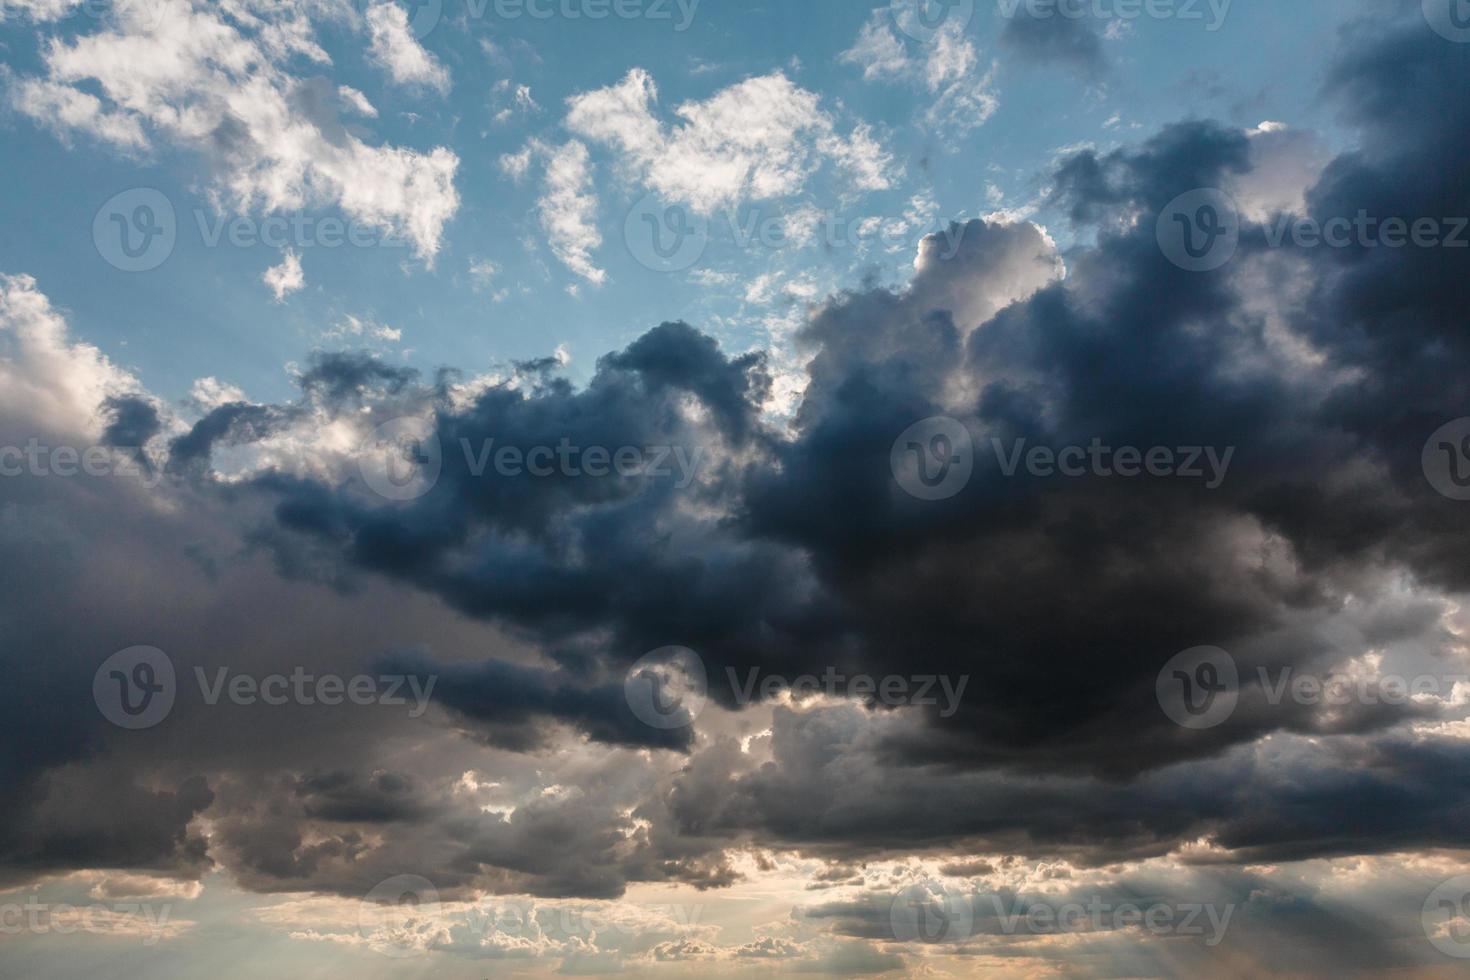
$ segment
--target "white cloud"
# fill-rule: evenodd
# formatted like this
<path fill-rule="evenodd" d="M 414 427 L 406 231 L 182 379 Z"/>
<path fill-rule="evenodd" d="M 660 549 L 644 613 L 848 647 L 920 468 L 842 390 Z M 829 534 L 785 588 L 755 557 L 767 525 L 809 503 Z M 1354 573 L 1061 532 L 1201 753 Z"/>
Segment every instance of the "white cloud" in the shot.
<path fill-rule="evenodd" d="M 870 80 L 886 77 L 899 76 L 909 71 L 909 59 L 903 42 L 888 26 L 888 21 L 881 11 L 875 13 L 863 27 L 853 47 L 840 55 L 841 62 L 862 66 L 864 78 Z"/>
<path fill-rule="evenodd" d="M 247 398 L 243 389 L 235 385 L 221 381 L 213 376 L 196 379 L 185 402 L 192 408 L 202 414 L 206 414 L 214 409 L 227 404 L 247 402 Z"/>
<path fill-rule="evenodd" d="M 1265 121 L 1248 132 L 1252 164 L 1250 171 L 1234 178 L 1229 188 L 1244 214 L 1253 221 L 1266 222 L 1280 212 L 1306 213 L 1306 193 L 1319 179 L 1332 155 L 1323 138 L 1313 131 L 1293 129 L 1281 122 Z"/>
<path fill-rule="evenodd" d="M 504 123 L 518 113 L 527 114 L 539 111 L 540 107 L 532 95 L 530 87 L 524 84 L 514 84 L 508 79 L 502 79 L 493 86 L 492 91 L 497 98 L 496 105 L 509 94 L 509 103 L 495 113 L 493 118 L 496 123 Z"/>
<path fill-rule="evenodd" d="M 592 253 L 603 243 L 596 221 L 598 202 L 593 191 L 589 153 L 585 145 L 575 140 L 555 148 L 534 140 L 518 154 L 503 156 L 501 162 L 506 172 L 517 178 L 524 175 L 533 157 L 546 160 L 544 191 L 537 203 L 540 221 L 549 246 L 558 259 L 573 272 L 595 285 L 602 285 L 607 274 L 593 262 Z M 577 295 L 573 285 L 568 290 Z"/>
<path fill-rule="evenodd" d="M 378 2 L 367 8 L 365 15 L 371 38 L 370 58 L 388 72 L 393 81 L 401 85 L 426 87 L 445 93 L 450 89 L 450 74 L 439 61 L 421 45 L 410 29 L 407 10 L 395 2 Z"/>
<path fill-rule="evenodd" d="M 614 148 L 624 169 L 669 200 L 683 202 L 704 213 L 748 199 L 768 199 L 795 194 L 826 160 L 850 172 L 864 190 L 889 187 L 892 161 L 865 126 L 859 126 L 848 139 L 837 134 L 832 117 L 821 109 L 819 96 L 795 85 L 780 72 L 748 79 L 716 93 L 704 102 L 685 102 L 673 110 L 683 123 L 667 127 L 653 113 L 658 96 L 654 80 L 645 70 L 634 68 L 619 84 L 571 97 L 566 126 L 578 136 Z"/>
<path fill-rule="evenodd" d="M 66 323 L 30 275 L 0 275 L 0 420 L 31 419 L 53 431 L 97 436 L 102 431 L 102 406 L 108 398 L 141 391 L 141 385 L 133 375 L 115 365 L 93 345 L 70 341 Z"/>
<path fill-rule="evenodd" d="M 170 142 L 206 153 L 216 180 L 215 192 L 244 214 L 256 209 L 269 213 L 333 203 L 360 222 L 409 237 L 420 256 L 430 261 L 439 248 L 444 223 L 457 211 L 459 200 L 453 183 L 459 159 L 443 146 L 424 153 L 395 146 L 370 146 L 349 133 L 325 133 L 294 97 L 301 83 L 281 65 L 288 58 L 302 58 L 323 66 L 330 61 L 314 40 L 302 10 L 246 1 L 223 6 L 196 0 L 155 0 L 149 5 L 125 4 L 95 32 L 69 41 L 53 39 L 43 48 L 45 78 L 20 77 L 12 87 L 12 104 L 23 113 L 50 127 L 86 133 L 130 152 L 147 148 L 149 131 Z M 328 9 L 330 5 L 309 5 L 305 10 Z"/>
<path fill-rule="evenodd" d="M 927 44 L 908 43 L 893 29 L 887 8 L 876 10 L 862 28 L 853 47 L 843 53 L 840 61 L 861 66 L 866 80 L 889 80 L 905 82 L 927 91 L 933 100 L 922 117 L 928 126 L 960 137 L 986 122 L 998 108 L 998 98 L 994 90 L 995 65 L 983 75 L 979 74 L 980 59 L 973 43 L 964 35 L 964 25 L 956 20 L 947 21 Z"/>
<path fill-rule="evenodd" d="M 147 149 L 148 143 L 137 117 L 124 113 L 107 111 L 100 99 L 93 95 L 60 83 L 38 79 L 29 79 L 18 86 L 14 95 L 14 105 L 22 112 L 46 124 L 62 137 L 72 130 L 81 130 L 117 147 L 136 150 Z"/>
<path fill-rule="evenodd" d="M 399 342 L 403 336 L 401 330 L 374 321 L 347 314 L 339 325 L 323 335 L 324 339 L 337 340 L 352 338 L 367 338 L 373 340 L 388 342 Z"/>
<path fill-rule="evenodd" d="M 468 269 L 473 287 L 478 291 L 489 286 L 498 274 L 499 270 L 495 264 L 488 260 L 471 258 Z"/>
<path fill-rule="evenodd" d="M 359 114 L 371 118 L 376 118 L 378 114 L 376 109 L 362 92 L 345 84 L 338 89 L 339 96 L 348 107 Z"/>
<path fill-rule="evenodd" d="M 284 252 L 280 265 L 268 268 L 262 277 L 264 282 L 272 291 L 278 303 L 282 302 L 286 296 L 300 290 L 305 284 L 300 258 L 296 252 L 288 248 Z"/>

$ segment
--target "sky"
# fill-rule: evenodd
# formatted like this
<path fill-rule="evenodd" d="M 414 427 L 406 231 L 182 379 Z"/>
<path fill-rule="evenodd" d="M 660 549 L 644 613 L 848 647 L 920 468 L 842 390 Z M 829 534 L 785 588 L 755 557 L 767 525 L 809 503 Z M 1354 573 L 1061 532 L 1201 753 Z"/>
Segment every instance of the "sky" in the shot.
<path fill-rule="evenodd" d="M 1470 344 L 1463 329 L 1470 292 L 1470 9 L 1464 0 L 811 0 L 0 0 L 0 433 L 0 974 L 31 977 L 970 976 L 1029 977 L 1462 976 L 1470 959 L 1470 523 Z"/>

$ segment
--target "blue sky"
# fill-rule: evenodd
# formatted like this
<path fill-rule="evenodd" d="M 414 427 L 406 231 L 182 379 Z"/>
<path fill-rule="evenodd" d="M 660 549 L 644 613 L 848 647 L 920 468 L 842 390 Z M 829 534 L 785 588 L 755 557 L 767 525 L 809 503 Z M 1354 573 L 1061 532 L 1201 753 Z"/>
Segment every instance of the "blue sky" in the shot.
<path fill-rule="evenodd" d="M 293 208 L 239 210 L 212 202 L 211 163 L 200 147 L 153 139 L 146 149 L 111 150 L 85 131 L 60 132 L 13 110 L 5 119 L 4 167 L 16 177 L 0 191 L 0 216 L 15 233 L 0 244 L 0 265 L 31 271 L 73 316 L 74 327 L 162 393 L 182 398 L 195 378 L 214 376 L 260 398 L 283 397 L 291 385 L 283 366 L 321 343 L 321 334 L 351 316 L 401 331 L 401 341 L 376 343 L 387 355 L 428 371 L 441 364 L 482 367 L 568 350 L 571 377 L 588 377 L 595 359 L 664 319 L 688 319 L 737 349 L 772 343 L 772 321 L 789 321 L 794 307 L 874 274 L 887 283 L 907 277 L 916 236 L 953 220 L 1017 208 L 1066 237 L 1040 200 L 1047 170 L 1063 147 L 1125 145 L 1170 119 L 1210 115 L 1248 126 L 1270 119 L 1332 135 L 1333 119 L 1319 104 L 1322 55 L 1350 8 L 1330 1 L 1178 8 L 1200 19 L 1086 16 L 1073 23 L 1099 37 L 1096 62 L 1039 60 L 1001 42 L 1007 19 L 998 5 L 977 3 L 957 34 L 976 59 L 965 83 L 984 77 L 994 113 L 980 124 L 924 121 L 934 94 L 918 76 L 936 43 L 905 36 L 890 10 L 835 2 L 750 5 L 704 1 L 689 17 L 671 5 L 668 19 L 499 17 L 497 7 L 447 0 L 422 43 L 448 77 L 446 85 L 398 84 L 365 54 L 362 27 L 345 18 L 318 28 L 329 66 L 298 57 L 283 64 L 295 76 L 364 92 L 378 117 L 346 119 L 369 145 L 453 152 L 458 205 L 444 223 L 432 264 L 406 247 L 326 247 L 297 235 L 305 285 L 278 303 L 259 279 L 281 256 L 268 245 L 207 247 L 207 229 L 241 214 L 258 222 L 270 212 L 315 222 L 343 215 L 328 199 Z M 650 271 L 630 255 L 623 233 L 626 215 L 649 189 L 607 146 L 588 141 L 596 265 L 608 274 L 601 286 L 587 283 L 547 250 L 535 210 L 541 162 L 519 183 L 500 164 L 532 139 L 563 145 L 568 99 L 619 83 L 632 68 L 645 69 L 657 87 L 656 119 L 671 127 L 677 105 L 709 99 L 749 78 L 780 73 L 818 100 L 840 134 L 866 124 L 889 160 L 881 189 L 862 190 L 827 166 L 777 193 L 724 199 L 711 210 L 713 241 L 694 267 L 677 272 Z M 180 228 L 178 245 L 161 268 L 124 274 L 100 259 L 90 241 L 94 216 L 110 197 L 135 187 L 157 188 L 174 204 Z M 80 14 L 40 24 L 12 15 L 0 29 L 14 76 L 38 73 L 45 44 L 98 29 L 98 17 Z M 812 208 L 837 230 L 831 249 L 788 241 L 775 248 L 738 237 Z M 870 23 L 901 47 L 911 65 L 866 78 L 863 62 L 844 57 Z M 903 214 L 917 198 L 922 203 L 899 248 L 855 245 L 863 219 Z M 745 301 L 751 283 L 765 275 L 771 286 Z M 482 282 L 469 269 L 485 262 L 496 271 Z M 946 22 L 954 28 L 967 11 L 960 5 Z"/>

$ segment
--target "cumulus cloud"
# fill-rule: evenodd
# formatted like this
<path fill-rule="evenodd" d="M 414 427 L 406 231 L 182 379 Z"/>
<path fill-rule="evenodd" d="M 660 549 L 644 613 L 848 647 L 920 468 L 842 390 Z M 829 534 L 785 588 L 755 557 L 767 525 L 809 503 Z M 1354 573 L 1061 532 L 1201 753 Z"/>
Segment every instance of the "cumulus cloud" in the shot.
<path fill-rule="evenodd" d="M 293 57 L 323 68 L 330 60 L 313 38 L 308 9 L 220 6 L 189 0 L 159 0 L 158 4 L 124 4 L 113 19 L 98 22 L 97 30 L 68 40 L 51 39 L 43 50 L 44 76 L 16 76 L 11 101 L 19 111 L 54 129 L 87 135 L 130 152 L 143 152 L 158 139 L 201 153 L 217 176 L 216 190 L 236 211 L 274 213 L 331 204 L 368 225 L 404 235 L 427 261 L 438 252 L 445 224 L 459 208 L 454 182 L 459 157 L 443 146 L 425 152 L 386 145 L 372 145 L 309 112 L 298 97 L 308 87 L 286 69 Z M 368 14 L 388 32 L 404 12 L 394 4 L 378 4 Z"/>
<path fill-rule="evenodd" d="M 730 351 L 689 323 L 663 323 L 599 359 L 582 385 L 560 376 L 557 356 L 516 364 L 502 376 L 421 375 L 361 352 L 319 352 L 295 371 L 296 397 L 263 404 L 208 378 L 178 410 L 159 404 L 99 351 L 75 339 L 34 280 L 12 275 L 0 291 L 6 439 L 56 430 L 149 444 L 167 464 L 158 486 L 83 481 L 42 499 L 35 476 L 0 481 L 0 577 L 15 675 L 0 691 L 0 773 L 15 790 L 0 823 L 0 876 L 14 884 L 77 871 L 108 873 L 108 895 L 225 872 L 245 890 L 296 896 L 275 914 L 307 943 L 386 945 L 393 936 L 359 928 L 343 906 L 404 869 L 426 876 L 457 914 L 507 896 L 536 896 L 531 917 L 677 883 L 700 895 L 766 875 L 793 913 L 760 931 L 677 930 L 650 912 L 621 941 L 530 926 L 514 935 L 438 921 L 410 929 L 415 948 L 468 957 L 556 957 L 562 970 L 775 962 L 783 972 L 921 970 L 1232 975 L 1358 969 L 1426 973 L 1438 964 L 1419 917 L 1432 884 L 1464 869 L 1468 781 L 1465 684 L 1408 702 L 1272 700 L 1273 671 L 1340 672 L 1379 692 L 1390 671 L 1467 672 L 1463 511 L 1425 482 L 1420 454 L 1429 432 L 1464 413 L 1466 280 L 1458 256 L 1425 249 L 1277 249 L 1247 213 L 1236 260 L 1209 276 L 1183 271 L 1160 253 L 1155 232 L 1168 201 L 1198 186 L 1248 187 L 1270 162 L 1255 131 L 1194 119 L 1122 148 L 1070 150 L 1048 176 L 1049 201 L 1084 242 L 1062 254 L 1039 225 L 974 220 L 925 239 L 907 284 L 867 284 L 826 297 L 799 328 L 812 357 L 788 427 L 762 413 L 774 383 L 766 354 Z M 1275 171 L 1255 199 L 1313 216 L 1454 213 L 1470 126 L 1461 53 L 1426 30 L 1352 30 L 1328 83 L 1358 146 L 1325 162 Z M 208 705 L 192 693 L 157 730 L 124 733 L 101 722 L 86 696 L 103 655 L 142 641 L 170 651 L 180 672 L 330 670 L 438 679 L 428 713 Z M 1006 475 L 990 446 L 1234 446 L 1229 477 L 1213 489 L 1176 477 Z M 1007 915 L 1092 901 L 1214 903 L 1238 918 L 1217 948 L 1093 926 L 1064 936 L 1006 932 Z M 706 459 L 686 487 L 651 472 L 500 480 L 476 471 L 472 447 L 662 446 Z M 1231 650 L 1243 677 L 1236 712 L 1209 731 L 1175 726 L 1157 703 L 1158 671 L 1180 650 L 1207 643 Z M 670 643 L 696 649 L 708 670 L 710 703 L 690 727 L 642 725 L 619 692 L 630 664 Z M 943 413 L 973 433 L 974 474 L 950 500 L 918 501 L 896 484 L 890 454 L 910 424 Z M 968 678 L 956 711 L 885 704 L 844 680 L 830 694 L 740 693 L 745 676 L 820 674 L 829 666 L 852 675 Z M 383 449 L 379 426 L 411 415 L 441 447 L 435 483 L 407 502 L 374 494 L 362 464 Z M 970 933 L 917 947 L 894 934 L 893 907 L 909 892 L 977 901 Z M 523 167 L 566 165 L 546 196 L 580 213 L 586 148 L 539 145 Z M 637 122 L 640 95 L 603 117 Z M 1312 356 L 1279 357 L 1286 338 Z"/>
<path fill-rule="evenodd" d="M 723 90 L 703 102 L 687 101 L 673 110 L 681 122 L 670 127 L 655 114 L 659 95 L 652 76 L 642 69 L 633 69 L 619 84 L 571 97 L 565 126 L 584 139 L 613 148 L 625 170 L 670 201 L 685 202 L 698 211 L 707 212 L 746 201 L 788 196 L 800 190 L 823 161 L 835 161 L 864 191 L 888 188 L 893 163 L 866 126 L 859 126 L 847 138 L 839 135 L 833 117 L 821 108 L 819 96 L 795 85 L 782 72 L 751 78 Z"/>
<path fill-rule="evenodd" d="M 427 51 L 411 31 L 407 9 L 397 3 L 381 0 L 368 6 L 364 14 L 370 35 L 371 44 L 369 54 L 373 61 L 386 71 L 394 82 L 402 85 L 423 87 L 446 93 L 450 86 L 450 74 L 434 55 Z"/>

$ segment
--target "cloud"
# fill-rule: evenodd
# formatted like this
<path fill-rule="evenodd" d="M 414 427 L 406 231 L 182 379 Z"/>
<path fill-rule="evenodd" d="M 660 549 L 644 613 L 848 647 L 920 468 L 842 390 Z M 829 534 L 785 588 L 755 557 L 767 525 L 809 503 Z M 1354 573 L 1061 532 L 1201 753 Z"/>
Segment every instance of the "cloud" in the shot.
<path fill-rule="evenodd" d="M 606 279 L 606 272 L 595 264 L 593 253 L 603 242 L 597 223 L 598 201 L 594 188 L 590 157 L 585 145 L 573 140 L 554 148 L 534 139 L 518 155 L 506 155 L 501 158 L 502 169 L 514 179 L 521 179 L 536 159 L 544 164 L 544 190 L 537 202 L 539 221 L 553 254 L 574 273 L 594 285 L 601 285 Z"/>
<path fill-rule="evenodd" d="M 1008 18 L 1001 35 L 1001 44 L 1025 61 L 1040 66 L 1055 65 L 1072 70 L 1088 77 L 1098 77 L 1107 70 L 1107 61 L 1102 49 L 1102 39 L 1081 17 L 1065 16 L 1033 16 L 1028 6 L 1024 5 Z"/>
<path fill-rule="evenodd" d="M 408 11 L 397 3 L 379 0 L 367 7 L 364 15 L 371 39 L 370 58 L 387 72 L 393 81 L 400 85 L 428 88 L 444 94 L 450 89 L 450 74 L 441 63 L 423 47 L 410 29 Z"/>
<path fill-rule="evenodd" d="M 543 904 L 608 902 L 643 885 L 680 884 L 710 892 L 762 874 L 788 884 L 802 907 L 769 931 L 681 935 L 652 920 L 631 939 L 576 942 L 548 927 L 516 936 L 425 928 L 415 939 L 450 956 L 561 956 L 571 968 L 777 959 L 783 971 L 924 969 L 951 955 L 959 969 L 1253 975 L 1267 969 L 1431 969 L 1419 915 L 1432 882 L 1461 870 L 1469 789 L 1464 688 L 1402 704 L 1273 702 L 1259 671 L 1345 672 L 1377 691 L 1389 670 L 1466 673 L 1464 512 L 1425 483 L 1420 454 L 1429 432 L 1464 412 L 1466 281 L 1459 256 L 1422 249 L 1274 250 L 1248 214 L 1235 261 L 1208 276 L 1185 272 L 1160 253 L 1155 232 L 1168 201 L 1198 186 L 1247 186 L 1270 162 L 1254 132 L 1195 119 L 1109 152 L 1077 148 L 1046 179 L 1078 245 L 1061 253 L 1040 225 L 973 220 L 925 238 L 907 284 L 863 284 L 820 301 L 799 329 L 811 358 L 789 426 L 766 417 L 773 370 L 764 353 L 730 351 L 689 323 L 663 323 L 601 358 L 576 385 L 544 358 L 468 382 L 451 370 L 422 375 L 359 351 L 319 352 L 296 369 L 294 397 L 264 404 L 208 378 L 175 409 L 69 330 L 35 280 L 11 275 L 0 290 L 0 445 L 47 438 L 141 440 L 167 464 L 157 485 L 23 475 L 0 482 L 0 592 L 11 675 L 0 689 L 0 775 L 13 791 L 0 821 L 0 875 L 14 884 L 80 869 L 191 882 L 218 868 L 245 890 L 299 896 L 274 914 L 308 942 L 371 943 L 341 911 L 390 875 L 423 873 L 448 904 L 532 894 Z M 1454 213 L 1470 126 L 1461 54 L 1428 30 L 1354 30 L 1328 84 L 1357 145 L 1327 161 L 1299 196 L 1310 216 Z M 435 674 L 441 694 L 428 713 L 206 703 L 190 690 L 158 729 L 122 733 L 89 703 L 93 674 L 106 654 L 143 641 L 168 651 L 185 682 L 201 671 Z M 966 940 L 916 950 L 890 941 L 892 901 L 907 885 L 1017 903 L 1174 899 L 1234 903 L 1237 925 L 1218 956 L 1121 928 L 1062 936 L 1006 935 L 993 914 Z M 1176 477 L 1005 475 L 991 447 L 1021 439 L 1029 446 L 1236 446 L 1229 478 L 1212 490 Z M 707 459 L 687 487 L 655 474 L 497 479 L 473 468 L 489 439 L 497 446 L 663 446 Z M 671 642 L 699 651 L 712 702 L 686 731 L 640 729 L 617 694 L 629 665 Z M 1230 649 L 1243 677 L 1236 713 L 1210 731 L 1183 730 L 1160 711 L 1155 681 L 1173 654 L 1205 642 Z M 948 501 L 917 501 L 896 484 L 890 454 L 910 424 L 945 413 L 970 429 L 976 456 L 970 482 Z M 827 671 L 968 679 L 956 712 L 882 705 L 850 686 L 813 698 L 736 692 L 745 677 Z M 416 500 L 385 501 L 363 475 L 385 422 L 422 418 L 442 450 L 438 481 Z M 577 142 L 535 149 L 534 163 L 572 157 L 571 197 L 581 197 L 586 159 Z M 1295 197 L 1296 167 L 1259 199 Z"/>
<path fill-rule="evenodd" d="M 44 48 L 45 77 L 17 76 L 11 98 L 16 109 L 48 127 L 85 134 L 134 154 L 148 150 L 156 138 L 201 153 L 216 176 L 214 188 L 236 211 L 275 213 L 317 205 L 335 205 L 360 222 L 408 237 L 421 257 L 431 261 L 440 246 L 444 225 L 459 208 L 454 182 L 459 157 L 443 146 L 424 152 L 391 146 L 374 146 L 307 111 L 298 98 L 311 87 L 288 72 L 285 63 L 294 57 L 324 67 L 330 61 L 314 39 L 306 11 L 279 9 L 236 19 L 215 5 L 187 0 L 159 0 L 158 4 L 125 4 L 95 31 L 67 40 L 51 39 Z M 389 25 L 403 13 L 396 5 L 384 4 L 371 8 L 368 16 Z"/>
<path fill-rule="evenodd" d="M 283 251 L 280 265 L 268 268 L 262 277 L 265 284 L 271 289 L 277 303 L 283 302 L 286 295 L 299 291 L 305 284 L 300 258 L 294 250 L 288 248 Z"/>
<path fill-rule="evenodd" d="M 984 124 L 999 109 L 999 99 L 994 89 L 994 66 L 980 75 L 980 59 L 973 43 L 964 35 L 964 24 L 958 19 L 947 20 L 927 43 L 919 44 L 903 38 L 893 27 L 891 10 L 884 8 L 874 10 L 851 48 L 841 54 L 840 61 L 862 67 L 866 81 L 898 81 L 926 91 L 931 101 L 923 116 L 926 126 L 957 138 Z"/>
<path fill-rule="evenodd" d="M 652 77 L 643 69 L 633 69 L 619 84 L 570 97 L 566 125 L 576 136 L 614 149 L 622 167 L 643 185 L 703 213 L 742 202 L 788 196 L 802 189 L 813 172 L 829 159 L 843 169 L 863 191 L 888 188 L 893 164 L 868 127 L 860 126 L 846 139 L 837 134 L 833 118 L 820 108 L 820 97 L 793 84 L 781 73 L 751 78 L 716 93 L 705 102 L 685 101 L 673 111 L 683 122 L 670 128 L 653 113 L 659 96 Z"/>

